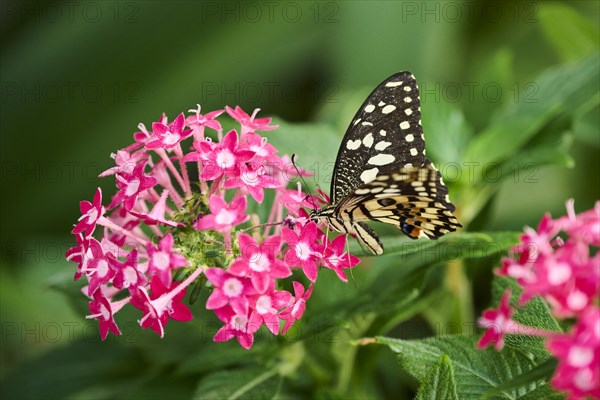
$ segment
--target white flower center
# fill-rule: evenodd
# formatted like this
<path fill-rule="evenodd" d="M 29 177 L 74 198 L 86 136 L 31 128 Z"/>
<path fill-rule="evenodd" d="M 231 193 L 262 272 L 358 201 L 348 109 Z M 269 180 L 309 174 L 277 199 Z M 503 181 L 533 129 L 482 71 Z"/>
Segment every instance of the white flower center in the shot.
<path fill-rule="evenodd" d="M 594 386 L 594 382 L 592 372 L 589 368 L 585 369 L 577 372 L 575 375 L 573 380 L 575 385 L 579 390 L 583 391 L 587 391 L 591 390 Z"/>
<path fill-rule="evenodd" d="M 250 268 L 254 271 L 260 272 L 264 271 L 269 270 L 269 267 L 270 263 L 268 259 L 267 255 L 266 255 L 262 253 L 255 253 L 251 258 L 249 262 L 249 264 Z"/>
<path fill-rule="evenodd" d="M 296 244 L 295 248 L 296 254 L 299 259 L 304 261 L 308 259 L 311 253 L 311 252 L 310 248 L 306 242 L 300 242 Z"/>
<path fill-rule="evenodd" d="M 102 259 L 98 261 L 96 268 L 97 272 L 100 277 L 104 277 L 109 271 L 109 266 L 106 260 Z"/>
<path fill-rule="evenodd" d="M 129 266 L 124 269 L 123 273 L 124 281 L 123 283 L 126 288 L 130 287 L 131 285 L 136 283 L 137 281 L 137 275 L 136 270 L 132 267 Z"/>
<path fill-rule="evenodd" d="M 245 172 L 241 174 L 241 178 L 244 183 L 249 186 L 256 186 L 259 182 L 258 172 L 250 171 L 245 171 Z"/>
<path fill-rule="evenodd" d="M 570 266 L 566 264 L 562 263 L 557 263 L 549 270 L 548 277 L 548 281 L 553 285 L 560 285 L 567 281 L 571 277 L 572 273 Z"/>
<path fill-rule="evenodd" d="M 341 257 L 336 255 L 328 258 L 329 263 L 333 265 L 334 267 L 338 267 L 337 266 L 341 260 Z"/>
<path fill-rule="evenodd" d="M 588 303 L 588 296 L 584 293 L 578 290 L 576 290 L 568 295 L 567 300 L 568 307 L 574 310 L 580 310 L 584 308 Z"/>
<path fill-rule="evenodd" d="M 569 351 L 568 357 L 568 361 L 569 365 L 573 367 L 578 368 L 584 367 L 590 364 L 594 357 L 594 350 L 587 347 L 580 346 L 574 345 Z"/>
<path fill-rule="evenodd" d="M 87 214 L 87 219 L 88 223 L 92 223 L 96 221 L 98 218 L 98 210 L 95 208 L 93 208 L 89 210 Z"/>
<path fill-rule="evenodd" d="M 228 150 L 226 149 L 222 149 L 217 155 L 216 160 L 219 167 L 224 168 L 228 168 L 232 167 L 235 163 L 235 158 L 233 154 Z"/>
<path fill-rule="evenodd" d="M 236 217 L 236 213 L 228 210 L 226 209 L 221 209 L 218 213 L 215 218 L 216 223 L 220 225 L 230 225 L 235 221 Z"/>
<path fill-rule="evenodd" d="M 256 310 L 259 314 L 263 314 L 272 313 L 275 311 L 272 307 L 272 302 L 270 297 L 266 295 L 260 296 L 256 303 Z"/>
<path fill-rule="evenodd" d="M 250 150 L 256 153 L 256 155 L 262 156 L 266 156 L 268 154 L 264 146 L 255 145 L 251 145 L 253 146 L 250 146 Z"/>
<path fill-rule="evenodd" d="M 224 283 L 223 287 L 223 291 L 227 297 L 236 297 L 242 292 L 243 288 L 243 286 L 239 279 L 235 278 L 228 278 Z"/>
<path fill-rule="evenodd" d="M 138 191 L 139 190 L 140 182 L 138 179 L 131 180 L 133 181 L 128 182 L 125 193 L 128 197 L 135 195 Z"/>
<path fill-rule="evenodd" d="M 247 323 L 248 321 L 247 317 L 246 317 L 242 315 L 236 315 L 232 317 L 231 324 L 232 326 L 235 330 L 244 331 L 246 330 Z"/>
<path fill-rule="evenodd" d="M 304 304 L 305 303 L 304 299 L 300 299 L 299 301 L 295 303 L 292 309 L 291 314 L 294 318 L 298 319 L 301 316 L 299 315 L 298 315 L 302 308 L 301 308 Z"/>
<path fill-rule="evenodd" d="M 170 264 L 170 254 L 163 252 L 155 252 L 153 256 L 153 263 L 158 269 L 163 270 L 168 268 Z"/>
<path fill-rule="evenodd" d="M 163 141 L 165 144 L 170 145 L 174 144 L 178 142 L 180 138 L 180 136 L 178 133 L 174 133 L 170 131 L 167 131 L 165 135 Z"/>

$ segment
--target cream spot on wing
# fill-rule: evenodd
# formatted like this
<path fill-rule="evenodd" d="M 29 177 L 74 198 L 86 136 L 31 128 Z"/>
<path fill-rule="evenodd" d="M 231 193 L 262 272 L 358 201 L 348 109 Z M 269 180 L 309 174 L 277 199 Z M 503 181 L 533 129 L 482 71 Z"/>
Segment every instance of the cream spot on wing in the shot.
<path fill-rule="evenodd" d="M 405 140 L 408 142 L 410 142 L 414 141 L 414 136 L 413 134 L 409 134 L 405 136 Z"/>
<path fill-rule="evenodd" d="M 373 145 L 374 139 L 372 133 L 369 133 L 363 138 L 362 142 L 365 147 L 369 148 Z"/>
<path fill-rule="evenodd" d="M 418 152 L 416 148 L 412 148 L 410 149 L 410 153 L 412 156 L 416 156 L 418 153 Z"/>
<path fill-rule="evenodd" d="M 378 166 L 386 165 L 392 163 L 395 159 L 394 155 L 388 154 L 379 154 L 377 155 L 372 157 L 368 160 L 368 164 L 375 165 L 380 165 Z"/>
<path fill-rule="evenodd" d="M 410 108 L 406 108 L 404 111 L 407 116 L 410 116 L 413 112 Z"/>
<path fill-rule="evenodd" d="M 395 110 L 396 108 L 396 106 L 392 105 L 385 105 L 387 106 L 383 107 L 382 112 L 384 114 L 388 114 Z"/>
<path fill-rule="evenodd" d="M 408 129 L 409 127 L 410 129 L 410 125 L 408 121 L 402 121 L 404 122 L 400 123 L 400 128 L 404 130 Z"/>
<path fill-rule="evenodd" d="M 386 131 L 382 129 L 383 130 L 379 130 L 381 131 L 379 132 L 381 136 L 386 136 Z"/>
<path fill-rule="evenodd" d="M 375 149 L 379 151 L 383 151 L 393 143 L 385 141 L 380 141 L 375 145 Z"/>
<path fill-rule="evenodd" d="M 346 148 L 349 150 L 355 150 L 359 148 L 361 143 L 361 140 L 357 139 L 359 140 L 348 140 L 348 142 L 346 144 Z"/>
<path fill-rule="evenodd" d="M 390 82 L 386 83 L 385 87 L 395 87 L 400 86 L 404 83 L 402 81 L 399 81 L 395 82 Z"/>
<path fill-rule="evenodd" d="M 378 168 L 371 168 L 373 169 L 366 170 L 361 173 L 360 178 L 361 179 L 363 183 L 368 183 L 375 179 L 379 170 Z"/>
<path fill-rule="evenodd" d="M 375 106 L 371 104 L 368 105 L 364 108 L 365 112 L 370 113 L 375 109 Z"/>

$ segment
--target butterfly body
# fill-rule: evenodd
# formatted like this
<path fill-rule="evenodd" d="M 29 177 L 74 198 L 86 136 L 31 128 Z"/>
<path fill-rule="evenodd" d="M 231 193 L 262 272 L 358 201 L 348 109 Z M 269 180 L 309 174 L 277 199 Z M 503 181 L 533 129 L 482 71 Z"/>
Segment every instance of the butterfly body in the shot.
<path fill-rule="evenodd" d="M 378 255 L 383 253 L 383 245 L 373 230 L 366 225 L 365 221 L 376 221 L 396 225 L 408 236 L 414 239 L 422 237 L 433 239 L 455 230 L 461 226 L 453 215 L 454 207 L 448 197 L 448 192 L 440 174 L 431 161 L 425 157 L 425 143 L 421 124 L 420 101 L 416 80 L 410 72 L 405 71 L 393 75 L 380 84 L 365 101 L 354 117 L 342 141 L 335 164 L 331 187 L 331 205 L 311 212 L 311 219 L 326 222 L 329 229 L 353 235 L 373 253 Z"/>

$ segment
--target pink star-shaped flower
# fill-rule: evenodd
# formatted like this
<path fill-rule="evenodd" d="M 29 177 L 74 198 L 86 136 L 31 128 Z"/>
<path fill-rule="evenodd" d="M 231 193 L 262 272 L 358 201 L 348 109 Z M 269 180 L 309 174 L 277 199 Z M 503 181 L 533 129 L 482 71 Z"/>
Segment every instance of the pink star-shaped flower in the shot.
<path fill-rule="evenodd" d="M 151 140 L 146 143 L 146 147 L 150 149 L 162 148 L 167 150 L 179 145 L 180 142 L 188 137 L 192 134 L 192 130 L 184 130 L 185 122 L 185 118 L 182 112 L 172 123 L 168 125 L 163 122 L 155 122 L 151 125 L 155 136 L 154 140 Z"/>
<path fill-rule="evenodd" d="M 250 348 L 254 341 L 254 334 L 261 326 L 250 322 L 248 311 L 244 312 L 237 312 L 232 308 L 227 306 L 215 310 L 215 313 L 219 319 L 225 323 L 214 336 L 213 340 L 216 342 L 224 342 L 230 340 L 235 337 L 240 345 L 246 350 Z"/>
<path fill-rule="evenodd" d="M 286 321 L 282 333 L 285 334 L 290 329 L 293 324 L 303 316 L 306 308 L 306 303 L 312 293 L 314 285 L 313 283 L 306 291 L 300 282 L 293 281 L 294 295 L 293 301 L 290 302 L 284 310 L 280 312 L 279 317 Z"/>
<path fill-rule="evenodd" d="M 284 278 L 290 276 L 292 273 L 290 269 L 283 261 L 276 258 L 281 246 L 281 238 L 279 235 L 267 237 L 260 245 L 250 235 L 240 234 L 238 238 L 241 255 L 229 268 L 230 273 L 237 276 L 250 278 L 254 287 L 258 293 L 265 293 L 270 285 L 273 278 Z"/>
<path fill-rule="evenodd" d="M 494 345 L 496 349 L 500 350 L 504 344 L 504 337 L 506 333 L 517 333 L 515 329 L 515 323 L 511 318 L 513 310 L 510 305 L 511 291 L 509 288 L 503 295 L 497 309 L 489 309 L 483 312 L 483 316 L 478 320 L 478 324 L 486 330 L 477 345 L 480 348 L 484 348 L 490 344 Z"/>
<path fill-rule="evenodd" d="M 264 167 L 251 163 L 245 163 L 240 166 L 239 176 L 227 180 L 224 185 L 225 189 L 236 188 L 241 188 L 243 193 L 248 193 L 259 205 L 264 200 L 264 188 L 277 188 L 281 186 L 281 183 L 277 181 L 271 176 L 266 174 L 266 171 Z"/>
<path fill-rule="evenodd" d="M 267 292 L 257 296 L 251 300 L 251 312 L 249 321 L 252 326 L 260 326 L 264 323 L 269 330 L 275 335 L 278 335 L 280 326 L 279 320 L 278 310 L 288 305 L 292 298 L 291 293 L 283 290 L 280 291 L 271 289 L 275 286 L 272 284 L 272 288 Z"/>
<path fill-rule="evenodd" d="M 95 229 L 97 221 L 104 215 L 104 209 L 102 206 L 102 193 L 100 188 L 98 188 L 94 196 L 92 204 L 88 201 L 81 201 L 80 206 L 81 216 L 71 233 L 77 234 L 85 232 L 85 236 L 91 236 Z"/>
<path fill-rule="evenodd" d="M 215 180 L 225 175 L 230 176 L 235 176 L 239 175 L 240 164 L 248 161 L 254 156 L 254 152 L 238 147 L 239 139 L 236 130 L 230 130 L 219 143 L 214 143 L 206 140 L 200 142 L 196 141 L 192 144 L 196 151 L 186 154 L 183 159 L 185 162 L 194 161 L 202 161 L 202 170 L 201 179 L 205 181 Z"/>
<path fill-rule="evenodd" d="M 308 279 L 315 283 L 317 276 L 317 269 L 316 260 L 321 257 L 319 246 L 317 239 L 317 226 L 315 222 L 311 221 L 300 229 L 299 235 L 292 230 L 286 227 L 282 227 L 282 235 L 289 248 L 285 255 L 285 262 L 291 266 L 301 266 Z"/>
<path fill-rule="evenodd" d="M 87 270 L 87 265 L 91 255 L 89 252 L 89 247 L 90 237 L 84 237 L 80 234 L 74 235 L 78 244 L 68 249 L 65 255 L 67 260 L 68 261 L 77 263 L 76 271 L 74 276 L 74 280 L 78 280 Z"/>
<path fill-rule="evenodd" d="M 209 200 L 209 207 L 211 214 L 204 216 L 197 221 L 194 227 L 198 230 L 212 229 L 221 232 L 229 232 L 233 227 L 242 223 L 248 220 L 249 216 L 245 214 L 246 210 L 247 202 L 246 198 L 242 196 L 232 201 L 230 205 L 227 204 L 224 199 L 216 195 L 212 195 Z"/>
<path fill-rule="evenodd" d="M 119 150 L 115 153 L 111 154 L 111 156 L 115 161 L 116 166 L 108 169 L 100 174 L 99 177 L 104 177 L 116 174 L 123 174 L 121 173 L 131 174 L 133 170 L 138 163 L 143 160 L 147 160 L 148 157 L 146 151 L 139 151 L 132 153 L 128 151 L 123 150 Z"/>
<path fill-rule="evenodd" d="M 156 178 L 144 174 L 144 169 L 146 165 L 146 160 L 137 164 L 131 174 L 120 174 L 116 175 L 116 182 L 119 192 L 114 196 L 110 205 L 111 209 L 122 203 L 126 210 L 132 210 L 139 195 L 146 190 L 154 186 L 157 182 Z"/>
<path fill-rule="evenodd" d="M 361 260 L 357 257 L 345 252 L 346 239 L 346 235 L 339 235 L 330 243 L 328 245 L 325 249 L 323 257 L 325 267 L 332 269 L 342 281 L 347 282 L 348 280 L 343 270 L 351 268 L 358 264 Z"/>
<path fill-rule="evenodd" d="M 215 310 L 229 305 L 236 313 L 243 314 L 247 312 L 249 304 L 248 300 L 248 296 L 256 294 L 251 282 L 248 278 L 244 278 L 236 276 L 220 268 L 208 268 L 205 272 L 207 278 L 215 287 L 208 299 L 206 305 L 207 309 Z"/>
<path fill-rule="evenodd" d="M 574 204 L 574 200 L 571 199 L 566 202 L 567 215 L 556 220 L 557 225 L 571 236 L 574 236 L 586 243 L 595 246 L 600 246 L 600 201 L 596 201 L 594 208 L 578 214 L 575 213 Z"/>
<path fill-rule="evenodd" d="M 268 143 L 267 138 L 261 136 L 253 132 L 249 132 L 244 137 L 245 147 L 255 154 L 255 158 L 258 163 L 273 166 L 281 167 L 282 161 L 276 154 L 277 150 L 275 147 Z"/>
<path fill-rule="evenodd" d="M 188 307 L 182 303 L 186 290 L 179 290 L 179 286 L 184 283 L 174 283 L 168 287 L 163 285 L 158 277 L 154 276 L 151 281 L 150 286 L 150 295 L 145 288 L 141 288 L 131 299 L 131 304 L 143 311 L 143 318 L 139 321 L 142 328 L 150 328 L 162 337 L 164 336 L 164 328 L 170 319 L 181 321 L 188 321 L 192 319 L 192 314 Z"/>
<path fill-rule="evenodd" d="M 125 261 L 121 262 L 115 259 L 112 262 L 116 272 L 113 282 L 114 286 L 119 289 L 129 289 L 133 294 L 148 283 L 145 276 L 138 267 L 138 254 L 137 250 L 132 250 L 127 256 Z"/>
<path fill-rule="evenodd" d="M 304 193 L 301 189 L 301 184 L 302 183 L 298 182 L 296 190 L 283 189 L 280 191 L 281 195 L 279 198 L 279 200 L 283 205 L 291 214 L 295 216 L 299 216 L 299 213 L 302 208 L 303 207 L 311 209 L 315 207 L 317 203 L 317 199 L 313 196 Z"/>
<path fill-rule="evenodd" d="M 216 118 L 222 114 L 226 110 L 216 110 L 203 115 L 200 113 L 201 109 L 200 105 L 198 104 L 196 109 L 187 110 L 196 114 L 186 117 L 186 125 L 192 128 L 195 140 L 200 141 L 204 139 L 204 127 L 207 127 L 219 132 L 223 129 L 220 123 Z"/>
<path fill-rule="evenodd" d="M 267 131 L 275 129 L 279 126 L 276 125 L 269 125 L 271 122 L 271 118 L 255 118 L 260 109 L 258 108 L 253 111 L 252 115 L 249 115 L 245 112 L 237 105 L 234 110 L 230 106 L 226 106 L 226 110 L 229 115 L 236 120 L 242 125 L 242 129 L 241 134 L 244 137 L 247 132 L 262 131 Z"/>
<path fill-rule="evenodd" d="M 161 224 L 170 226 L 174 227 L 182 224 L 178 223 L 175 221 L 170 220 L 165 217 L 165 213 L 167 213 L 167 200 L 169 193 L 169 189 L 164 189 L 159 200 L 155 203 L 151 212 L 150 213 L 142 212 L 134 210 L 130 210 L 130 213 L 135 216 L 144 220 L 147 225 L 152 225 Z"/>
<path fill-rule="evenodd" d="M 86 274 L 88 277 L 89 282 L 88 289 L 88 296 L 91 296 L 99 288 L 101 284 L 106 284 L 114 277 L 115 272 L 111 266 L 111 264 L 100 243 L 92 237 L 89 242 L 89 251 L 85 254 L 88 257 Z"/>
<path fill-rule="evenodd" d="M 169 233 L 161 239 L 157 246 L 149 242 L 147 245 L 147 252 L 149 259 L 148 272 L 150 276 L 157 276 L 165 288 L 171 285 L 172 277 L 171 271 L 174 269 L 180 268 L 188 264 L 185 257 L 179 254 L 177 254 L 173 251 L 174 237 Z"/>
<path fill-rule="evenodd" d="M 600 309 L 592 306 L 585 311 L 579 318 L 577 323 L 568 334 L 557 334 L 548 341 L 547 346 L 551 353 L 557 358 L 559 362 L 551 382 L 552 386 L 559 390 L 568 392 L 569 399 L 600 398 Z"/>
<path fill-rule="evenodd" d="M 111 302 L 105 297 L 101 290 L 99 290 L 94 292 L 93 296 L 93 300 L 87 304 L 91 314 L 89 318 L 94 318 L 98 319 L 100 328 L 101 338 L 104 342 L 109 332 L 109 331 L 116 335 L 122 335 L 114 320 Z"/>

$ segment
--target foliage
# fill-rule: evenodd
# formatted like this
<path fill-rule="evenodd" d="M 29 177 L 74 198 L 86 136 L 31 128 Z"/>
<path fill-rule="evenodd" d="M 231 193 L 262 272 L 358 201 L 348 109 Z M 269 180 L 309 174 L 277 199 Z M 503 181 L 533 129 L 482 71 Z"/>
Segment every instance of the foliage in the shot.
<path fill-rule="evenodd" d="M 260 113 L 281 115 L 278 132 L 266 136 L 281 152 L 296 153 L 301 166 L 319 174 L 308 181 L 325 189 L 339 140 L 352 115 L 373 84 L 397 69 L 411 69 L 428 92 L 423 95 L 423 121 L 429 157 L 441 168 L 465 230 L 434 241 L 408 241 L 389 228 L 376 226 L 387 250 L 382 257 L 364 259 L 345 285 L 330 271 L 320 271 L 321 290 L 315 290 L 304 318 L 283 336 L 273 337 L 260 329 L 254 347 L 247 352 L 235 344 L 211 342 L 221 323 L 208 311 L 194 308 L 194 322 L 173 325 L 163 340 L 130 327 L 136 325 L 134 314 L 122 325 L 124 336 L 100 344 L 95 325 L 82 319 L 80 293 L 73 289 L 68 263 L 57 258 L 17 259 L 6 238 L 14 238 L 19 247 L 41 253 L 51 244 L 67 242 L 63 235 L 75 215 L 63 204 L 74 204 L 84 189 L 90 194 L 97 184 L 93 179 L 55 185 L 45 181 L 21 188 L 19 180 L 8 177 L 3 215 L 2 237 L 5 245 L 1 275 L 3 341 L 0 392 L 1 398 L 387 398 L 458 399 L 468 398 L 561 399 L 547 384 L 555 366 L 540 338 L 508 336 L 504 350 L 476 350 L 476 315 L 515 284 L 490 276 L 509 247 L 517 243 L 521 226 L 537 222 L 548 207 L 561 208 L 566 197 L 584 195 L 583 209 L 599 196 L 591 183 L 597 176 L 600 87 L 597 6 L 533 2 L 535 23 L 526 23 L 529 10 L 524 4 L 504 2 L 501 24 L 480 18 L 436 22 L 385 2 L 378 12 L 363 4 L 325 2 L 318 6 L 321 20 L 330 14 L 340 20 L 338 24 L 290 23 L 230 23 L 225 30 L 218 17 L 200 22 L 202 15 L 182 12 L 169 21 L 156 6 L 141 6 L 152 27 L 121 25 L 104 30 L 88 24 L 37 26 L 41 49 L 25 51 L 15 44 L 30 39 L 17 30 L 3 39 L 3 80 L 31 81 L 90 81 L 110 63 L 123 63 L 114 75 L 102 75 L 107 82 L 148 77 L 136 95 L 137 103 L 61 104 L 33 110 L 10 100 L 3 113 L 3 162 L 19 162 L 17 147 L 30 149 L 25 161 L 45 163 L 95 160 L 128 142 L 138 120 L 151 121 L 163 111 L 170 113 L 205 100 L 208 110 L 229 103 L 236 88 L 205 99 L 206 91 L 237 80 L 240 91 L 252 82 L 293 81 L 328 83 L 310 101 L 287 102 L 280 93 Z M 504 94 L 499 102 L 461 98 L 452 102 L 433 82 L 496 82 Z M 541 299 L 534 299 L 513 316 L 517 322 L 552 331 L 564 331 Z M 133 53 L 114 45 L 125 37 L 145 50 Z M 25 132 L 47 132 L 33 149 Z M 245 97 L 239 104 L 248 109 L 262 106 L 259 101 Z M 212 38 L 198 48 L 186 40 L 197 36 Z M 47 48 L 67 57 L 64 65 L 49 57 Z M 59 75 L 44 75 L 38 66 L 61 69 Z M 164 33 L 190 29 L 185 38 Z M 207 301 L 208 293 L 200 289 L 198 305 Z M 70 41 L 76 37 L 90 38 L 83 46 Z M 363 256 L 357 243 L 351 243 L 350 252 Z M 199 85 L 207 75 L 213 87 Z M 303 15 L 314 16 L 306 4 Z M 363 21 L 365 29 L 357 29 L 356 21 Z M 475 14 L 484 7 L 476 1 Z M 397 38 L 408 38 L 399 48 Z M 25 212 L 33 222 L 23 223 Z M 12 212 L 27 205 L 28 211 Z"/>

